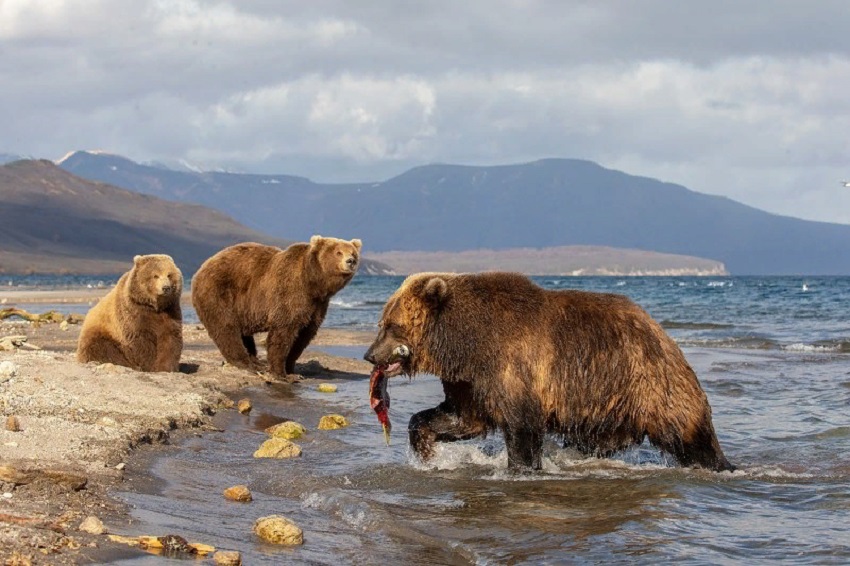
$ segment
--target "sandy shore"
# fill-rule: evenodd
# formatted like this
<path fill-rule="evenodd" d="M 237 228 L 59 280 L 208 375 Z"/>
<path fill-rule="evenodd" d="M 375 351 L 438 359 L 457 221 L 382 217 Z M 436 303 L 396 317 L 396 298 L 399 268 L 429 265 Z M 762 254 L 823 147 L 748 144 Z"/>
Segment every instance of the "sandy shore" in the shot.
<path fill-rule="evenodd" d="M 63 331 L 58 323 L 36 325 L 12 319 L 0 322 L 0 336 L 27 335 L 27 343 L 41 349 L 0 352 L 0 362 L 15 375 L 0 374 L 0 406 L 3 416 L 0 451 L 0 555 L 8 564 L 83 564 L 119 545 L 102 536 L 79 531 L 81 521 L 92 514 L 102 519 L 110 531 L 109 518 L 119 525 L 125 510 L 109 497 L 108 490 L 122 482 L 124 470 L 133 464 L 133 450 L 140 445 L 166 442 L 173 432 L 211 430 L 211 416 L 220 411 L 232 411 L 243 387 L 266 387 L 263 377 L 222 365 L 222 358 L 201 326 L 185 325 L 181 373 L 144 373 L 113 365 L 79 364 L 73 358 L 80 326 L 71 324 Z M 365 361 L 322 354 L 322 345 L 367 345 L 374 337 L 372 333 L 322 329 L 295 369 L 307 379 L 290 387 L 308 387 L 311 382 L 344 374 L 368 375 L 370 367 Z M 45 297 L 42 293 L 29 292 L 14 296 L 14 302 L 28 303 L 92 300 L 90 294 Z M 0 293 L 4 297 L 12 304 L 10 293 Z"/>

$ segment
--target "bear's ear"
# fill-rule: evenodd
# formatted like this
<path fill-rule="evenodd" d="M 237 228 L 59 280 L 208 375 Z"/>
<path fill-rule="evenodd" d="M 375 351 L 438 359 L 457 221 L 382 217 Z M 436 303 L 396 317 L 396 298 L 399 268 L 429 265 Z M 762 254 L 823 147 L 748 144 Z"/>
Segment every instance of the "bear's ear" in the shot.
<path fill-rule="evenodd" d="M 434 277 L 425 284 L 423 291 L 424 300 L 433 307 L 437 307 L 441 306 L 447 297 L 449 292 L 447 283 L 442 277 Z"/>
<path fill-rule="evenodd" d="M 356 248 L 358 252 L 361 250 L 362 246 L 362 241 L 359 239 L 351 239 L 351 244 Z"/>
<path fill-rule="evenodd" d="M 313 235 L 310 240 L 310 246 L 313 250 L 314 249 L 321 243 L 324 238 L 320 235 Z"/>
<path fill-rule="evenodd" d="M 134 264 L 139 264 L 139 263 L 143 258 L 143 256 L 141 255 L 135 255 L 133 259 Z"/>

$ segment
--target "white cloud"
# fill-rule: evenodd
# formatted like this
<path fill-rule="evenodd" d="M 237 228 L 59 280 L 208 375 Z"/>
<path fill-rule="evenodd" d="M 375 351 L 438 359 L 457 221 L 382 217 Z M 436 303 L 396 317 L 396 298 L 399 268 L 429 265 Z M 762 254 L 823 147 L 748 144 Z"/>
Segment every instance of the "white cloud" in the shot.
<path fill-rule="evenodd" d="M 675 3 L 653 0 L 638 3 L 529 0 L 437 0 L 416 7 L 390 0 L 362 3 L 336 1 L 236 0 L 0 0 L 0 121 L 4 126 L 4 151 L 56 158 L 75 148 L 102 147 L 138 160 L 191 160 L 211 166 L 307 175 L 317 180 L 376 180 L 414 165 L 436 161 L 487 164 L 513 162 L 556 156 L 588 158 L 629 172 L 653 176 L 778 212 L 850 223 L 850 209 L 837 181 L 850 175 L 850 42 L 845 41 L 849 14 L 842 0 Z"/>

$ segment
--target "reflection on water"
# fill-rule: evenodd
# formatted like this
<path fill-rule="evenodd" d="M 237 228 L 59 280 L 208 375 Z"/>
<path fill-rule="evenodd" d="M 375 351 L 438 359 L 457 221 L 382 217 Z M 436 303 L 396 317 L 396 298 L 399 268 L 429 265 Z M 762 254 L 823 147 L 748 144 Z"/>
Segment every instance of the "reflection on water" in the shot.
<path fill-rule="evenodd" d="M 148 470 L 140 470 L 121 497 L 134 506 L 130 534 L 176 534 L 243 553 L 246 564 L 538 564 L 632 562 L 746 563 L 783 560 L 798 563 L 844 563 L 850 560 L 850 436 L 846 409 L 850 400 L 845 356 L 814 356 L 776 351 L 723 351 L 690 348 L 685 351 L 710 397 L 719 438 L 729 459 L 742 469 L 734 474 L 682 469 L 650 446 L 637 447 L 610 459 L 585 459 L 548 441 L 542 473 L 516 476 L 506 474 L 506 458 L 501 436 L 441 446 L 434 462 L 426 466 L 416 461 L 408 450 L 404 426 L 412 413 L 441 401 L 440 384 L 432 377 L 391 380 L 393 435 L 390 447 L 384 444 L 380 425 L 367 404 L 368 379 L 337 379 L 338 393 L 330 395 L 315 391 L 316 379 L 280 390 L 251 390 L 254 411 L 246 417 L 232 411 L 217 417 L 224 432 L 189 438 L 151 462 L 155 484 L 144 481 Z M 295 419 L 310 430 L 300 442 L 304 456 L 295 460 L 255 460 L 250 455 L 267 436 L 261 430 L 283 419 Z M 305 545 L 284 550 L 260 542 L 250 533 L 254 519 L 269 514 L 286 514 L 305 530 Z M 220 494 L 226 487 L 245 483 L 254 492 L 251 504 L 227 503 Z M 343 413 L 353 424 L 339 431 L 317 431 L 318 418 L 327 413 Z M 123 564 L 159 564 L 161 559 L 145 556 L 124 560 Z M 363 352 L 347 349 L 330 353 L 356 356 Z"/>

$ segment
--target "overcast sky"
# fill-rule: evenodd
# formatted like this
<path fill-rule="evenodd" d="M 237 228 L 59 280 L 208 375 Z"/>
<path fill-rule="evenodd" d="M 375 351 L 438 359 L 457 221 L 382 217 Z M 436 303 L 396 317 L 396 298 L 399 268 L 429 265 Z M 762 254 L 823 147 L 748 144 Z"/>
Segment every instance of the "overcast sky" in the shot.
<path fill-rule="evenodd" d="M 839 183 L 850 178 L 850 0 L 618 0 L 431 0 L 420 2 L 397 0 L 229 0 L 0 0 L 0 152 L 55 159 L 74 149 L 101 149 L 141 161 L 186 161 L 206 168 L 303 175 L 317 181 L 381 181 L 416 165 L 438 162 L 483 165 L 524 162 L 546 157 L 586 158 L 611 168 L 685 185 L 693 190 L 725 196 L 773 212 L 811 219 L 850 223 L 850 190 Z"/>

